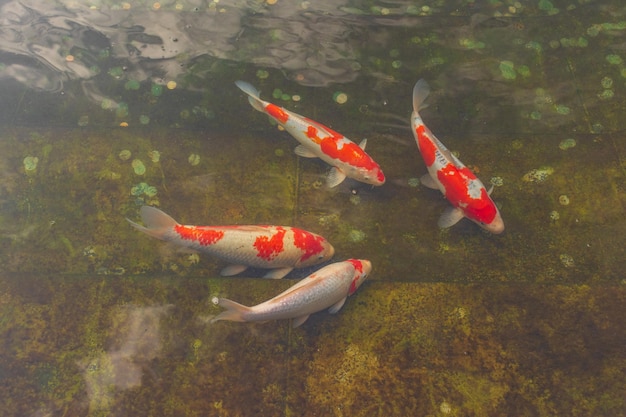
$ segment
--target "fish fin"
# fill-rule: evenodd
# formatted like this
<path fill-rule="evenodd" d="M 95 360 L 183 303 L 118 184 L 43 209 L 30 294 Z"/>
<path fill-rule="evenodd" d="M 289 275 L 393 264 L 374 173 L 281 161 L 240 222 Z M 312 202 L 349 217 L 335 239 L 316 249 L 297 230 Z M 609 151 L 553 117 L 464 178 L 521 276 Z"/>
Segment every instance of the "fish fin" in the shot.
<path fill-rule="evenodd" d="M 222 320 L 239 322 L 243 322 L 247 321 L 244 314 L 251 312 L 251 308 L 238 303 L 228 299 L 224 298 L 213 297 L 212 300 L 213 304 L 218 305 L 227 309 L 216 316 L 211 320 L 211 323 Z"/>
<path fill-rule="evenodd" d="M 463 212 L 460 208 L 454 207 L 449 207 L 444 210 L 438 221 L 438 226 L 441 228 L 447 228 L 452 226 L 459 222 L 464 216 Z"/>
<path fill-rule="evenodd" d="M 138 224 L 128 219 L 127 220 L 134 228 L 156 238 L 163 240 L 165 233 L 169 231 L 178 224 L 172 217 L 157 208 L 149 206 L 142 206 L 140 210 L 140 214 L 145 227 Z"/>
<path fill-rule="evenodd" d="M 307 158 L 316 158 L 319 156 L 315 154 L 310 150 L 303 145 L 299 145 L 294 149 L 294 153 L 299 156 Z"/>
<path fill-rule="evenodd" d="M 292 323 L 292 327 L 294 328 L 298 327 L 302 324 L 308 319 L 310 315 L 306 314 L 308 315 L 301 316 L 293 319 Z"/>
<path fill-rule="evenodd" d="M 367 143 L 367 138 L 364 138 L 359 144 L 358 146 L 363 150 L 365 150 Z"/>
<path fill-rule="evenodd" d="M 327 179 L 327 184 L 329 188 L 332 188 L 338 185 L 345 180 L 346 176 L 343 172 L 336 167 L 332 167 L 328 174 Z"/>
<path fill-rule="evenodd" d="M 286 267 L 284 268 L 279 268 L 273 269 L 268 272 L 264 275 L 264 278 L 275 279 L 281 279 L 288 274 L 294 269 L 290 267 Z"/>
<path fill-rule="evenodd" d="M 487 192 L 489 196 L 490 196 L 494 189 L 494 185 L 492 184 L 490 188 Z"/>
<path fill-rule="evenodd" d="M 253 108 L 261 112 L 265 112 L 265 110 L 263 102 L 260 98 L 260 92 L 253 86 L 251 84 L 244 81 L 239 80 L 235 82 L 235 83 L 238 88 L 248 95 L 248 99 Z"/>
<path fill-rule="evenodd" d="M 343 306 L 347 298 L 348 297 L 345 297 L 330 307 L 328 311 L 330 314 L 334 314 L 338 312 Z"/>
<path fill-rule="evenodd" d="M 428 188 L 435 189 L 439 189 L 439 188 L 436 182 L 430 175 L 431 174 L 424 174 L 424 175 L 420 177 L 420 183 L 426 187 Z"/>
<path fill-rule="evenodd" d="M 231 276 L 236 275 L 243 272 L 244 271 L 248 268 L 246 265 L 228 265 L 221 270 L 220 273 L 221 276 Z"/>
<path fill-rule="evenodd" d="M 423 103 L 429 94 L 430 90 L 428 83 L 424 79 L 420 79 L 415 85 L 413 91 L 413 108 L 416 112 L 425 107 Z"/>

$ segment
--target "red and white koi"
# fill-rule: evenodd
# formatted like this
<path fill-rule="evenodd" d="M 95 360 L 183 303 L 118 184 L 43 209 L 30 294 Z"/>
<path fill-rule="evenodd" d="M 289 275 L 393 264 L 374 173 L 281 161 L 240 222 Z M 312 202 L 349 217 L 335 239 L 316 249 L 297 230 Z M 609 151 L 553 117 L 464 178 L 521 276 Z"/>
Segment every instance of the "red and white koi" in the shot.
<path fill-rule="evenodd" d="M 291 134 L 300 144 L 294 149 L 297 155 L 308 158 L 319 158 L 332 166 L 331 170 L 327 178 L 327 185 L 334 188 L 347 177 L 369 184 L 377 186 L 384 184 L 385 177 L 380 167 L 365 151 L 366 143 L 366 138 L 358 145 L 348 139 L 341 134 L 321 124 L 271 103 L 261 100 L 259 92 L 249 83 L 242 81 L 236 81 L 236 85 L 249 96 L 249 102 L 256 110 L 265 113 Z"/>
<path fill-rule="evenodd" d="M 439 227 L 444 228 L 450 227 L 465 217 L 473 221 L 489 232 L 497 234 L 502 233 L 504 229 L 504 224 L 498 209 L 490 196 L 493 187 L 488 192 L 480 179 L 445 147 L 425 125 L 418 112 L 424 101 L 430 92 L 428 84 L 425 80 L 421 79 L 415 85 L 413 91 L 413 112 L 411 118 L 411 124 L 414 136 L 419 150 L 427 167 L 428 173 L 420 178 L 422 184 L 427 187 L 440 190 L 453 207 L 446 209 L 438 221 Z"/>
<path fill-rule="evenodd" d="M 204 226 L 182 225 L 161 210 L 148 206 L 144 206 L 139 210 L 145 227 L 128 220 L 133 227 L 153 237 L 185 247 L 212 255 L 229 263 L 220 273 L 224 276 L 231 276 L 242 272 L 249 267 L 272 269 L 264 277 L 277 279 L 282 278 L 295 268 L 302 268 L 318 264 L 328 260 L 334 255 L 334 247 L 321 236 L 301 229 L 284 226 L 235 225 L 231 226 Z"/>
<path fill-rule="evenodd" d="M 294 319 L 292 323 L 293 327 L 297 327 L 306 321 L 311 314 L 328 308 L 329 313 L 334 314 L 340 310 L 348 297 L 356 291 L 371 271 L 371 264 L 369 260 L 350 259 L 345 261 L 331 264 L 320 269 L 273 298 L 260 304 L 250 307 L 245 306 L 228 299 L 213 297 L 213 303 L 227 309 L 213 318 L 211 322 L 222 320 L 241 322 L 265 321 L 280 319 Z"/>

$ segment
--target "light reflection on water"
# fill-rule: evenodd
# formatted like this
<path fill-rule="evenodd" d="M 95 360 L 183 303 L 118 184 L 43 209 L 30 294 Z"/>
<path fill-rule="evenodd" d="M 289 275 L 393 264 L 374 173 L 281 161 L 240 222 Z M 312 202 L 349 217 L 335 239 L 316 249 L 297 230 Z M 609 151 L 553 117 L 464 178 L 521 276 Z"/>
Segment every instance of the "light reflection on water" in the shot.
<path fill-rule="evenodd" d="M 551 415 L 555 414 L 616 415 L 623 409 L 624 329 L 621 310 L 624 300 L 624 156 L 623 123 L 625 7 L 620 1 L 424 1 L 367 2 L 343 1 L 247 1 L 93 2 L 4 1 L 0 8 L 0 106 L 0 309 L 0 377 L 2 402 L 21 415 L 371 415 L 382 412 L 386 415 Z M 207 301 L 218 294 L 252 305 L 274 296 L 310 271 L 272 282 L 250 278 L 213 279 L 224 265 L 212 258 L 183 253 L 132 231 L 124 218 L 136 219 L 142 204 L 155 204 L 186 224 L 276 223 L 296 225 L 324 235 L 337 249 L 337 258 L 362 257 L 373 261 L 373 274 L 337 315 L 317 314 L 295 331 L 285 321 L 260 325 L 206 323 L 219 310 Z M 443 232 L 435 224 L 447 204 L 438 192 L 422 188 L 416 179 L 426 171 L 408 129 L 412 86 L 419 77 L 428 79 L 433 91 L 421 116 L 436 135 L 487 183 L 497 184 L 493 195 L 508 228 L 502 236 L 490 236 L 466 220 Z M 368 151 L 382 167 L 389 181 L 379 189 L 348 182 L 331 191 L 323 186 L 328 166 L 292 155 L 296 142 L 252 109 L 232 81 L 244 79 L 261 89 L 262 97 L 328 125 L 356 141 L 368 137 Z M 141 160 L 145 173 L 135 171 L 132 160 Z M 338 92 L 346 95 L 346 103 L 337 103 Z"/>

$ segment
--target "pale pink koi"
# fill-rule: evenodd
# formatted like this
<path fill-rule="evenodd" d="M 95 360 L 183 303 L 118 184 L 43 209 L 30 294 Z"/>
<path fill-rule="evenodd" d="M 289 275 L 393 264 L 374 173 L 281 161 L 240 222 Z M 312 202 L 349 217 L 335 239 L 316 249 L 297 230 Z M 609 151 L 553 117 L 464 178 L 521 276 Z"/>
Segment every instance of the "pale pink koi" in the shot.
<path fill-rule="evenodd" d="M 297 327 L 306 321 L 311 314 L 328 308 L 331 314 L 337 313 L 343 306 L 348 296 L 352 295 L 364 281 L 371 271 L 371 264 L 369 260 L 351 259 L 331 264 L 320 269 L 273 298 L 260 304 L 250 307 L 245 306 L 225 298 L 213 297 L 213 303 L 227 309 L 213 318 L 211 322 L 223 320 L 241 322 L 264 321 L 282 319 L 294 319 L 292 323 L 293 327 Z"/>

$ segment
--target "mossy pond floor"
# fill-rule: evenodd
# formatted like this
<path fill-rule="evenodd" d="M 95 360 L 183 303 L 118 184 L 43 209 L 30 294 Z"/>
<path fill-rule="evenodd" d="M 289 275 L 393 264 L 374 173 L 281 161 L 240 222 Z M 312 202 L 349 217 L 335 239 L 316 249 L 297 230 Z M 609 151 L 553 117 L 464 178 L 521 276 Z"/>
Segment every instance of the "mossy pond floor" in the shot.
<path fill-rule="evenodd" d="M 312 67 L 330 55 L 338 59 L 336 73 L 353 81 L 314 86 L 297 82 L 312 73 L 261 65 L 263 58 L 245 59 L 264 25 L 237 34 L 240 56 L 198 56 L 189 64 L 181 51 L 174 59 L 181 72 L 176 89 L 133 77 L 142 72 L 124 67 L 110 55 L 86 48 L 73 56 L 69 69 L 93 61 L 102 67 L 88 83 L 66 81 L 62 91 L 45 93 L 7 82 L 0 105 L 0 416 L 622 416 L 626 415 L 626 323 L 626 184 L 624 6 L 619 2 L 541 2 L 525 8 L 515 2 L 462 2 L 459 8 L 412 9 L 391 19 L 395 9 L 342 7 L 339 22 L 349 22 L 360 48 L 313 54 Z M 273 297 L 315 269 L 296 270 L 282 280 L 265 280 L 257 269 L 231 278 L 219 277 L 222 261 L 183 251 L 133 230 L 126 220 L 138 221 L 141 205 L 155 205 L 185 225 L 272 224 L 298 226 L 326 237 L 336 248 L 335 260 L 362 258 L 371 260 L 374 272 L 335 316 L 322 311 L 294 330 L 288 321 L 253 324 L 209 321 L 222 310 L 210 302 L 217 295 L 252 305 Z M 429 127 L 492 191 L 507 228 L 502 235 L 491 235 L 467 220 L 442 231 L 436 221 L 448 204 L 441 194 L 418 183 L 425 169 L 409 127 L 412 86 L 421 77 L 431 84 L 429 107 L 419 111 Z M 331 190 L 324 184 L 328 166 L 318 160 L 299 158 L 292 151 L 297 142 L 252 109 L 233 81 L 243 78 L 261 89 L 263 98 L 322 122 L 357 142 L 367 136 L 367 151 L 382 166 L 388 181 L 380 188 L 347 181 Z M 264 37 L 277 57 L 293 26 Z M 249 19 L 275 16 L 281 9 L 245 14 Z M 170 17 L 179 11 L 166 4 L 158 13 Z M 309 24 L 315 12 L 295 13 Z M 244 11 L 224 4 L 224 17 L 236 12 Z M 15 68 L 2 62 L 0 74 L 6 75 Z"/>

